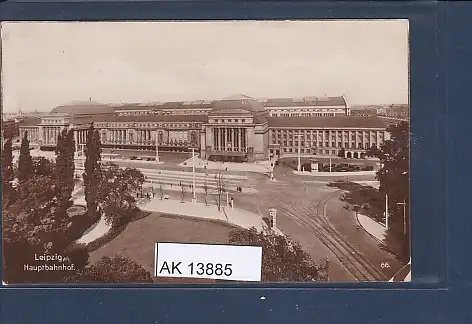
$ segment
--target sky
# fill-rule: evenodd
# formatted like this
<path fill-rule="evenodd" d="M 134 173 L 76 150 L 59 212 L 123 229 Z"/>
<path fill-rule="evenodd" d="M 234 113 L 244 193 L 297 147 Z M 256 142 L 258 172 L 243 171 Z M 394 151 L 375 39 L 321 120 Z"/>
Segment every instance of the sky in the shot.
<path fill-rule="evenodd" d="M 94 101 L 102 103 L 214 100 L 237 94 L 243 94 L 257 98 L 320 96 L 345 96 L 350 105 L 408 103 L 408 24 L 407 20 L 351 21 L 283 21 L 184 22 L 137 22 L 1 23 L 3 112 L 49 111 L 59 105 L 77 101 Z"/>

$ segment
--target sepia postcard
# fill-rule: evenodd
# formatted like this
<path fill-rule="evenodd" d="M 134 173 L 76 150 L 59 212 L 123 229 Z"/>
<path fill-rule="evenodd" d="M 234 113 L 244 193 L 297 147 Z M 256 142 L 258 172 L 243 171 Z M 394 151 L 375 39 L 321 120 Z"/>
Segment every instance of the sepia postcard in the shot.
<path fill-rule="evenodd" d="M 319 21 L 17 22 L 3 22 L 1 28 L 2 120 L 2 279 L 4 285 L 29 284 L 236 283 L 411 282 L 410 223 L 409 27 L 407 20 L 325 20 Z"/>

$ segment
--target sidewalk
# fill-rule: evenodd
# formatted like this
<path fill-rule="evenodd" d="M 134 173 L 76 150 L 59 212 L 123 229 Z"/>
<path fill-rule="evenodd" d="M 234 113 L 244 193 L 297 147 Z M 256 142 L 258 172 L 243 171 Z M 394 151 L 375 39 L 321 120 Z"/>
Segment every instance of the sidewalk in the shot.
<path fill-rule="evenodd" d="M 89 232 L 77 240 L 77 243 L 86 244 L 88 244 L 101 237 L 108 233 L 111 228 L 111 225 L 106 224 L 104 217 L 102 217 L 97 224 L 91 225 L 95 227 Z M 83 194 L 74 199 L 74 204 L 77 205 L 81 205 L 86 206 L 85 196 Z M 79 191 L 83 188 L 79 187 Z"/>
<path fill-rule="evenodd" d="M 207 206 L 203 203 L 195 202 L 188 202 L 182 203 L 177 200 L 165 199 L 161 200 L 156 197 L 139 206 L 142 210 L 193 217 L 205 219 L 212 219 L 226 222 L 245 228 L 255 227 L 258 231 L 262 231 L 264 223 L 261 216 L 238 208 L 226 208 L 226 205 L 222 206 L 222 210 L 218 211 L 217 206 L 211 204 Z"/>
<path fill-rule="evenodd" d="M 369 217 L 361 214 L 357 214 L 357 220 L 364 230 L 379 241 L 383 242 L 384 239 L 386 234 L 386 230 L 384 226 L 381 224 L 375 221 Z"/>
<path fill-rule="evenodd" d="M 105 220 L 105 217 L 102 216 L 98 223 L 98 224 L 91 226 L 95 226 L 92 230 L 77 240 L 77 243 L 86 244 L 88 244 L 99 238 L 103 236 L 109 232 L 111 228 L 111 225 L 107 224 Z"/>
<path fill-rule="evenodd" d="M 252 163 L 244 162 L 239 163 L 235 162 L 218 162 L 203 160 L 199 158 L 195 157 L 195 168 L 202 168 L 206 167 L 206 169 L 211 170 L 222 170 L 233 171 L 252 172 L 263 173 L 265 174 L 271 172 L 271 161 L 261 161 Z M 179 166 L 184 167 L 193 167 L 192 158 L 189 159 L 179 164 Z"/>
<path fill-rule="evenodd" d="M 300 171 L 294 170 L 293 173 L 297 175 L 301 175 L 327 177 L 337 177 L 342 176 L 340 177 L 349 176 L 374 176 L 376 175 L 376 171 L 365 171 L 345 172 L 318 172 Z"/>
<path fill-rule="evenodd" d="M 380 187 L 380 182 L 376 180 L 374 181 L 352 181 L 354 182 L 361 185 L 365 186 L 369 186 L 375 188 L 375 189 L 379 189 Z"/>

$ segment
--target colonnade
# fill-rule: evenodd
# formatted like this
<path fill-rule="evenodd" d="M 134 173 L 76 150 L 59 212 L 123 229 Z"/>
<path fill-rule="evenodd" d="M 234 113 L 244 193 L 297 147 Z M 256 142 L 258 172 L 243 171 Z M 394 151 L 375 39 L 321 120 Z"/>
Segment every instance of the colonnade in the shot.
<path fill-rule="evenodd" d="M 221 127 L 212 129 L 213 141 L 213 149 L 217 151 L 234 151 L 245 152 L 246 150 L 248 140 L 247 139 L 247 132 L 245 128 L 228 128 Z"/>

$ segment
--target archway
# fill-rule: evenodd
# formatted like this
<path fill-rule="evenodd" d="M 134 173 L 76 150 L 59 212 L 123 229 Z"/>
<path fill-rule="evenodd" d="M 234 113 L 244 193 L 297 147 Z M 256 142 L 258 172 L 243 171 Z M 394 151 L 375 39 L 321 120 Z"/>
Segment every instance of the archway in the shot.
<path fill-rule="evenodd" d="M 356 159 L 360 158 L 359 157 L 359 153 L 358 152 L 354 152 L 353 157 Z"/>
<path fill-rule="evenodd" d="M 352 153 L 351 152 L 347 152 L 347 158 L 352 158 Z"/>
<path fill-rule="evenodd" d="M 365 153 L 361 153 L 360 156 L 361 159 L 364 159 L 365 157 Z"/>

